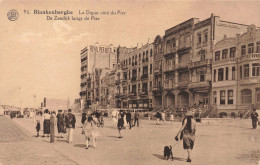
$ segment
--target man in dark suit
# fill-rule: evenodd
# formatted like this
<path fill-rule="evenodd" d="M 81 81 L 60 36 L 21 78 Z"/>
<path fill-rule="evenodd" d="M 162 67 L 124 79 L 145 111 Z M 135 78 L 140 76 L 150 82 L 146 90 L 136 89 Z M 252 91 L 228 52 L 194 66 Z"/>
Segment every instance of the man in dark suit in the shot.
<path fill-rule="evenodd" d="M 253 111 L 251 115 L 252 123 L 253 130 L 254 129 L 258 128 L 257 127 L 258 117 L 258 113 L 257 113 L 255 108 L 253 108 Z"/>
<path fill-rule="evenodd" d="M 126 120 L 129 125 L 129 129 L 131 129 L 131 114 L 129 110 L 126 114 Z"/>
<path fill-rule="evenodd" d="M 139 113 L 136 111 L 134 114 L 134 127 L 137 122 L 137 127 L 139 127 Z"/>
<path fill-rule="evenodd" d="M 76 121 L 75 115 L 71 113 L 71 109 L 68 109 L 68 113 L 65 117 L 65 121 L 68 134 L 68 143 L 72 143 L 73 137 L 73 129 L 75 129 L 75 125 Z"/>

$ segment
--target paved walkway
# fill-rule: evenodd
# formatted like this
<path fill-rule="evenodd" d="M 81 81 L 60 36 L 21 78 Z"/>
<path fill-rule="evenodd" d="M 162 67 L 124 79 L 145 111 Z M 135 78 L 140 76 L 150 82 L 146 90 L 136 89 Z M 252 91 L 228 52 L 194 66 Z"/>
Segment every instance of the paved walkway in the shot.
<path fill-rule="evenodd" d="M 42 145 L 38 155 L 40 160 L 48 159 L 48 164 L 77 164 L 100 165 L 122 165 L 120 164 L 129 165 L 155 165 L 159 164 L 164 165 L 172 164 L 179 165 L 191 164 L 196 165 L 257 165 L 260 158 L 260 129 L 251 129 L 250 120 L 243 120 L 235 119 L 226 123 L 202 124 L 198 123 L 197 128 L 195 146 L 192 155 L 192 163 L 186 163 L 187 154 L 182 147 L 182 142 L 176 145 L 174 138 L 180 127 L 180 122 L 172 124 L 168 122 L 164 125 L 155 125 L 155 121 L 141 120 L 139 128 L 135 127 L 131 130 L 127 129 L 122 131 L 123 138 L 119 139 L 117 130 L 112 128 L 112 123 L 110 119 L 105 119 L 105 127 L 99 129 L 101 135 L 98 139 L 96 148 L 94 149 L 91 141 L 89 150 L 85 150 L 85 138 L 81 134 L 80 118 L 77 117 L 76 129 L 74 131 L 74 139 L 72 144 L 68 144 L 65 139 L 56 139 L 56 143 L 49 143 L 49 138 L 35 138 L 35 125 L 32 119 L 15 119 L 11 122 L 15 122 L 26 130 L 30 134 L 31 144 L 36 151 L 37 145 Z M 163 147 L 166 145 L 175 145 L 173 148 L 174 161 L 168 161 L 163 159 Z M 51 156 L 58 157 L 54 161 Z M 18 153 L 22 152 L 21 150 L 12 152 Z"/>

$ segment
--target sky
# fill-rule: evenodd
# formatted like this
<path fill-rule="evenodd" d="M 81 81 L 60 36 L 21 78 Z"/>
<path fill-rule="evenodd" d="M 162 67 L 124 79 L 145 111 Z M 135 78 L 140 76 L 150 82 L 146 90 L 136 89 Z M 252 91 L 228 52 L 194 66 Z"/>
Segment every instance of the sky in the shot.
<path fill-rule="evenodd" d="M 114 0 L 110 1 L 82 1 L 78 0 L 68 1 L 41 1 L 37 0 L 25 1 L 0 0 L 0 104 L 27 107 L 39 107 L 44 97 L 62 99 L 69 99 L 72 104 L 75 98 L 79 98 L 80 86 L 80 51 L 89 44 L 94 44 L 97 42 L 102 45 L 111 44 L 118 46 L 135 47 L 139 42 L 139 45 L 153 42 L 154 38 L 158 35 L 163 35 L 165 30 L 193 17 L 203 20 L 210 17 L 212 12 L 223 20 L 245 24 L 254 24 L 260 27 L 260 0 L 256 1 L 198 1 L 194 0 L 186 1 L 161 1 L 157 0 L 121 1 Z M 79 10 L 82 12 L 90 11 L 95 12 L 110 12 L 120 10 L 120 15 L 98 15 L 99 21 L 81 20 L 47 20 L 47 15 L 54 16 L 47 14 L 34 14 L 33 10 L 51 10 L 74 11 L 70 17 L 89 17 L 92 15 L 86 14 L 79 14 Z M 12 9 L 16 9 L 20 15 L 16 21 L 10 21 L 7 17 L 7 12 Z M 25 10 L 31 14 L 25 14 Z"/>

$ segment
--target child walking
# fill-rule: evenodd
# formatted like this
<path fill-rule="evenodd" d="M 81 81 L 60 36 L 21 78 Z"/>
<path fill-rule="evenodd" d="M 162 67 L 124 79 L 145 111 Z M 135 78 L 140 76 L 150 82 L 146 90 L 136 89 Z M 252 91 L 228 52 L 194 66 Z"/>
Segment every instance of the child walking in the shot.
<path fill-rule="evenodd" d="M 36 129 L 37 133 L 36 137 L 39 137 L 40 126 L 40 122 L 41 121 L 37 120 Z"/>

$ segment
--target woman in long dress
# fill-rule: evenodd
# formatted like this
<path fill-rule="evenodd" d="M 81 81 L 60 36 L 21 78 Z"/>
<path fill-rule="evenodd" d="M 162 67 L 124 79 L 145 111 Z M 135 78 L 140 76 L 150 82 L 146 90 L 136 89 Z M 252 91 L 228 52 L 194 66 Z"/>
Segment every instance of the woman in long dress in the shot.
<path fill-rule="evenodd" d="M 43 118 L 44 122 L 43 121 L 44 129 L 44 134 L 43 136 L 44 138 L 46 133 L 48 138 L 49 137 L 50 131 L 50 120 L 51 114 L 50 116 L 49 112 L 47 108 L 44 112 Z"/>
<path fill-rule="evenodd" d="M 86 139 L 86 149 L 90 148 L 89 147 L 89 142 L 92 137 L 94 149 L 96 146 L 96 140 L 99 135 L 100 137 L 100 135 L 97 129 L 96 122 L 94 121 L 92 116 L 90 116 L 86 119 L 88 120 L 85 120 L 82 131 L 82 134 L 84 134 Z"/>
<path fill-rule="evenodd" d="M 191 152 L 194 146 L 195 138 L 196 125 L 196 121 L 193 119 L 193 115 L 191 111 L 188 111 L 186 115 L 186 117 L 183 122 L 182 126 L 179 131 L 177 135 L 176 134 L 177 138 L 182 131 L 183 133 L 183 148 L 188 150 L 187 151 L 188 155 L 187 162 L 191 162 Z"/>

